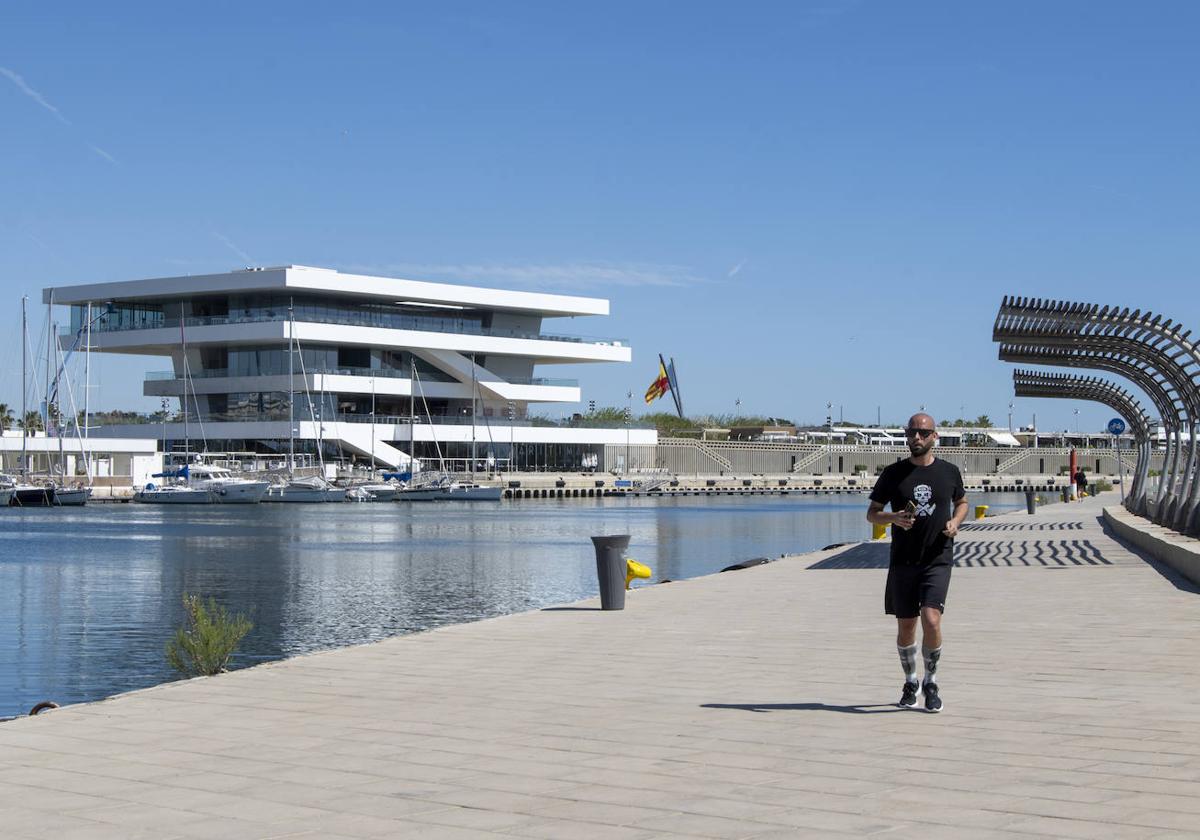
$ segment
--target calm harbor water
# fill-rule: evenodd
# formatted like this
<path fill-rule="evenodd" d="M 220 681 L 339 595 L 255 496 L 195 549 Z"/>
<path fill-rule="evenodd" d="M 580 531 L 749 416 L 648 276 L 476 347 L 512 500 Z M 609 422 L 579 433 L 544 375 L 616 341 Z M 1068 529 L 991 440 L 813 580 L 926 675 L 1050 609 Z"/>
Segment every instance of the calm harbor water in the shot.
<path fill-rule="evenodd" d="M 366 642 L 415 631 L 578 600 L 598 592 L 590 535 L 631 533 L 630 556 L 651 565 L 654 581 L 706 575 L 741 560 L 814 550 L 831 543 L 868 538 L 865 495 L 684 497 L 655 499 L 518 500 L 492 503 L 194 506 L 93 505 L 75 509 L 0 509 L 0 718 L 24 713 L 46 698 L 64 704 L 97 699 L 176 678 L 165 662 L 164 644 L 182 620 L 182 592 L 211 596 L 255 623 L 232 664 L 237 667 L 311 651 Z M 998 511 L 1025 507 L 1019 494 L 991 494 L 973 499 Z"/>

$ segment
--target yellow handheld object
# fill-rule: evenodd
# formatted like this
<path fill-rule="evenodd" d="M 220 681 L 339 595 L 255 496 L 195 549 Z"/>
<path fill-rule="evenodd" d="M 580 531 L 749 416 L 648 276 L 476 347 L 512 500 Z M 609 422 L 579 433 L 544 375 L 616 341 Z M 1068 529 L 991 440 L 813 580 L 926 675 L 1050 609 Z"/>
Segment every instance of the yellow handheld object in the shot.
<path fill-rule="evenodd" d="M 625 587 L 628 591 L 632 579 L 637 578 L 645 579 L 650 577 L 651 573 L 651 568 L 632 559 L 627 559 L 627 570 L 625 583 Z"/>

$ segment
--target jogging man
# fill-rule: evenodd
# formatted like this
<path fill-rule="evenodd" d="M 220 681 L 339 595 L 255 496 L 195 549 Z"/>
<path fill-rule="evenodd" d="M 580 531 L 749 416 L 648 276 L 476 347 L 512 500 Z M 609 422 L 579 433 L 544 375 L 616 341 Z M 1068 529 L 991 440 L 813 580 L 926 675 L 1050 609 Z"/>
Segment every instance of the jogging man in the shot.
<path fill-rule="evenodd" d="M 915 707 L 918 693 L 923 693 L 926 711 L 938 713 L 943 709 L 936 677 L 942 646 L 941 623 L 951 575 L 953 541 L 968 510 L 961 473 L 955 465 L 935 457 L 932 451 L 938 436 L 932 416 L 920 412 L 909 419 L 904 435 L 912 457 L 885 467 L 871 493 L 867 517 L 872 524 L 893 525 L 890 561 L 885 594 L 885 613 L 896 616 L 898 623 L 897 647 L 905 677 L 899 706 Z M 924 682 L 917 684 L 916 629 L 919 617 L 922 628 L 922 652 L 925 668 Z M 891 512 L 883 511 L 890 504 Z"/>

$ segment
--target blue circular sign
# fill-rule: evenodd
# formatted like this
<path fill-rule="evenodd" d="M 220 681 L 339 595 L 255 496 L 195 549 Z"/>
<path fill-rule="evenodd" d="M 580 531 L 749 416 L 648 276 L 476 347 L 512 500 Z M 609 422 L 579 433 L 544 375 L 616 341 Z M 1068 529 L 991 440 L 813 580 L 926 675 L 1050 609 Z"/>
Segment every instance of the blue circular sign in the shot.
<path fill-rule="evenodd" d="M 1119 435 L 1125 432 L 1126 428 L 1125 422 L 1120 418 L 1114 418 L 1108 422 L 1107 429 L 1111 435 Z"/>

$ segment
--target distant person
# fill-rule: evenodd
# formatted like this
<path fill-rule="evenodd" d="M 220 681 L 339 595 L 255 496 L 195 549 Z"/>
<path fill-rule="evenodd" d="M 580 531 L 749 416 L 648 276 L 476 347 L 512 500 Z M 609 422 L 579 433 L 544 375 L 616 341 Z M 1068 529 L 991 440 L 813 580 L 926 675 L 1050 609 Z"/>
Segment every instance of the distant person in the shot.
<path fill-rule="evenodd" d="M 911 416 L 904 431 L 911 458 L 886 466 L 871 493 L 867 519 L 874 525 L 893 525 L 889 567 L 884 599 L 885 613 L 896 616 L 898 624 L 897 648 L 905 678 L 899 705 L 908 708 L 916 706 L 918 692 L 923 694 L 926 711 L 937 713 L 944 708 L 937 681 L 937 670 L 942 648 L 941 621 L 949 586 L 953 556 L 953 541 L 968 511 L 961 472 L 955 465 L 934 456 L 932 451 L 938 436 L 933 418 L 923 412 Z M 922 628 L 922 653 L 925 669 L 924 680 L 918 684 L 916 630 L 919 617 Z M 883 511 L 888 504 L 892 512 Z"/>
<path fill-rule="evenodd" d="M 1082 498 L 1085 494 L 1087 483 L 1087 477 L 1082 467 L 1078 468 L 1073 477 L 1073 481 L 1076 486 L 1076 498 Z"/>

